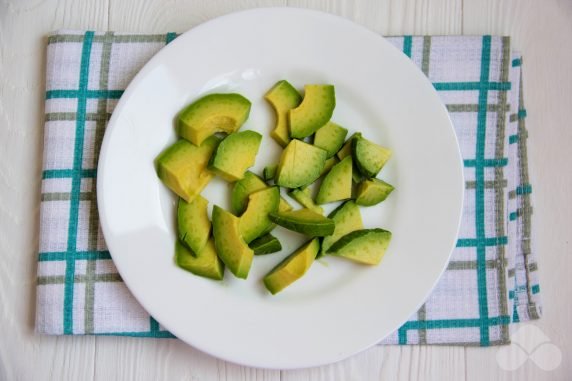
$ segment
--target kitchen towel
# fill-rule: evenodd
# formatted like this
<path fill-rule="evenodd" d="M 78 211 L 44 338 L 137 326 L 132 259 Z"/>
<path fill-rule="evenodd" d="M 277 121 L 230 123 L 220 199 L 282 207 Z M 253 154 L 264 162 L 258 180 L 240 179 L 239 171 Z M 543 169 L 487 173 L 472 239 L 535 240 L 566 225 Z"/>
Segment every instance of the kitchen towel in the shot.
<path fill-rule="evenodd" d="M 465 199 L 460 235 L 447 270 L 426 302 L 401 328 L 384 340 L 385 344 L 445 344 L 490 346 L 510 342 L 510 329 L 516 322 L 539 318 L 541 313 L 536 257 L 531 242 L 531 186 L 528 173 L 526 116 L 522 93 L 522 57 L 511 49 L 509 37 L 496 36 L 405 36 L 387 38 L 390 42 L 413 60 L 431 81 L 448 110 L 456 131 L 464 161 Z M 98 153 L 108 120 L 118 100 L 133 77 L 152 56 L 177 36 L 173 33 L 147 35 L 84 31 L 59 31 L 48 37 L 43 161 L 37 289 L 36 332 L 46 334 L 87 334 L 144 337 L 173 337 L 136 302 L 122 281 L 112 261 L 100 229 L 96 199 L 96 184 Z"/>

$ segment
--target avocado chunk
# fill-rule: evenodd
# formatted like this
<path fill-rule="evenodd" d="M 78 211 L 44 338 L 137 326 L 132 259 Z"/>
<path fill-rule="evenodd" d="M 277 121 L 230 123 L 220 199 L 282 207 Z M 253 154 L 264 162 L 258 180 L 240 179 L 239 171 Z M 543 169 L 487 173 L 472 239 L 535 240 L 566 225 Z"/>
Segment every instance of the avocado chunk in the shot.
<path fill-rule="evenodd" d="M 229 212 L 214 204 L 212 215 L 212 220 L 214 240 L 217 254 L 224 263 L 235 276 L 239 278 L 246 279 L 250 269 L 253 257 L 253 250 L 249 248 L 240 233 L 240 219 Z"/>
<path fill-rule="evenodd" d="M 241 215 L 247 207 L 249 194 L 267 188 L 268 186 L 260 177 L 249 171 L 247 171 L 242 179 L 234 183 L 233 189 L 231 193 L 231 209 L 234 214 Z M 291 205 L 282 197 L 280 197 L 279 211 L 287 211 L 293 209 Z"/>
<path fill-rule="evenodd" d="M 274 253 L 283 250 L 280 241 L 274 236 L 269 233 L 262 236 L 252 241 L 248 246 L 254 251 L 254 255 L 262 255 Z"/>
<path fill-rule="evenodd" d="M 247 209 L 240 218 L 240 230 L 242 237 L 247 244 L 256 238 L 272 230 L 274 226 L 268 217 L 269 213 L 278 211 L 280 200 L 280 193 L 278 187 L 270 187 L 250 194 Z"/>
<path fill-rule="evenodd" d="M 272 106 L 276 115 L 276 126 L 270 135 L 277 143 L 284 147 L 290 142 L 290 133 L 288 121 L 288 112 L 292 109 L 297 107 L 302 101 L 302 97 L 299 93 L 290 83 L 285 80 L 282 80 L 278 82 L 266 93 L 265 98 Z"/>
<path fill-rule="evenodd" d="M 364 264 L 375 265 L 379 264 L 391 240 L 391 232 L 383 229 L 375 228 L 377 229 L 369 229 L 357 230 L 345 235 L 330 247 L 329 254 L 339 256 Z"/>
<path fill-rule="evenodd" d="M 299 106 L 289 111 L 289 115 L 290 137 L 295 138 L 302 139 L 311 135 L 327 123 L 332 116 L 336 104 L 335 97 L 335 90 L 333 85 L 329 85 L 311 84 L 304 87 L 305 91 L 304 98 Z"/>
<path fill-rule="evenodd" d="M 324 178 L 321 184 L 320 188 L 316 197 L 316 201 L 318 204 L 322 204 L 351 198 L 352 192 L 352 156 L 348 156 L 340 162 L 332 167 L 328 174 Z"/>
<path fill-rule="evenodd" d="M 346 156 L 348 156 L 352 154 L 352 146 L 354 139 L 355 139 L 361 136 L 361 133 L 353 133 L 346 141 L 340 150 L 338 151 L 336 156 L 337 156 L 339 160 L 343 160 Z"/>
<path fill-rule="evenodd" d="M 195 101 L 180 112 L 177 118 L 177 127 L 178 135 L 186 139 L 196 145 L 200 146 L 205 139 L 217 132 L 224 132 L 229 134 L 238 130 L 248 118 L 251 106 L 251 102 L 240 94 L 231 93 L 227 94 L 213 94 L 207 95 Z"/>
<path fill-rule="evenodd" d="M 160 154 L 156 161 L 158 176 L 166 186 L 187 202 L 191 202 L 202 190 L 215 175 L 207 169 L 207 165 L 212 154 L 220 141 L 215 135 L 204 141 L 203 145 L 197 146 L 183 139 L 179 140 Z"/>
<path fill-rule="evenodd" d="M 295 189 L 291 190 L 288 194 L 304 207 L 313 211 L 320 214 L 323 214 L 323 209 L 319 206 L 315 204 L 309 193 L 305 191 L 310 189 L 306 188 L 306 190 Z"/>
<path fill-rule="evenodd" d="M 328 172 L 334 165 L 340 162 L 336 156 L 334 156 L 326 160 L 324 167 L 320 175 L 321 176 L 322 176 Z"/>
<path fill-rule="evenodd" d="M 334 243 L 343 236 L 353 231 L 363 229 L 363 224 L 360 209 L 353 200 L 349 200 L 338 207 L 327 216 L 335 222 L 335 229 L 333 234 L 323 238 L 321 248 L 321 255 L 326 254 Z"/>
<path fill-rule="evenodd" d="M 209 238 L 211 231 L 211 223 L 207 214 L 208 201 L 199 194 L 192 202 L 188 203 L 184 199 L 179 199 L 177 212 L 178 228 L 178 236 L 180 241 L 190 249 L 192 253 L 199 253 L 205 246 Z"/>
<path fill-rule="evenodd" d="M 311 266 L 318 252 L 320 247 L 318 239 L 315 238 L 306 243 L 287 257 L 269 272 L 264 278 L 264 283 L 266 287 L 273 295 L 279 292 L 303 276 Z"/>
<path fill-rule="evenodd" d="M 340 149 L 344 143 L 345 138 L 348 132 L 348 130 L 342 127 L 337 124 L 330 121 L 326 125 L 322 127 L 315 133 L 314 138 L 313 144 L 318 147 L 322 148 L 328 152 L 328 158 L 333 157 Z"/>
<path fill-rule="evenodd" d="M 246 170 L 254 164 L 256 156 L 258 152 L 262 137 L 258 132 L 248 130 L 228 135 L 218 146 L 209 163 L 209 169 L 229 182 L 233 182 L 242 179 Z"/>
<path fill-rule="evenodd" d="M 263 173 L 263 177 L 265 181 L 270 181 L 274 179 L 277 169 L 278 166 L 275 164 L 273 165 L 269 165 L 264 168 Z"/>
<path fill-rule="evenodd" d="M 391 150 L 387 148 L 378 145 L 360 136 L 352 141 L 352 155 L 361 174 L 366 177 L 371 178 L 376 176 L 391 156 Z"/>
<path fill-rule="evenodd" d="M 196 275 L 209 278 L 216 280 L 222 280 L 224 275 L 224 263 L 218 258 L 215 247 L 214 241 L 211 237 L 199 253 L 195 254 L 193 253 L 179 241 L 176 242 L 175 255 L 175 260 L 178 266 Z"/>
<path fill-rule="evenodd" d="M 283 151 L 280 160 L 276 174 L 275 183 L 280 186 L 288 188 L 297 188 L 314 182 L 319 176 L 325 164 L 327 152 L 324 150 L 294 138 Z"/>
<path fill-rule="evenodd" d="M 363 180 L 358 186 L 357 191 L 356 204 L 364 206 L 370 206 L 375 205 L 385 200 L 388 196 L 395 188 L 393 186 L 379 179 L 374 178 Z"/>
<path fill-rule="evenodd" d="M 335 227 L 335 221 L 308 209 L 300 209 L 300 210 L 281 212 L 275 212 L 268 214 L 271 221 L 287 229 L 304 234 L 311 237 L 322 236 L 327 236 L 333 234 Z"/>

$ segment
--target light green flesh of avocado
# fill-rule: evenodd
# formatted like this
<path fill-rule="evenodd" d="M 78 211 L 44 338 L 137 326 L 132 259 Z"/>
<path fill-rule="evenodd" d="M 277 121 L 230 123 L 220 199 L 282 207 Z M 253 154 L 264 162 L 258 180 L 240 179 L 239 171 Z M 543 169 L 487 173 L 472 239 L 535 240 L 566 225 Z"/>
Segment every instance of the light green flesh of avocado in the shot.
<path fill-rule="evenodd" d="M 326 160 L 324 167 L 320 175 L 321 176 L 322 176 L 328 172 L 334 165 L 340 162 L 340 160 L 338 160 L 336 156 L 334 156 Z"/>
<path fill-rule="evenodd" d="M 294 139 L 288 145 L 282 152 L 275 179 L 275 183 L 280 186 L 288 188 L 298 188 L 313 182 L 319 177 L 325 164 L 327 152 L 322 149 L 298 140 Z"/>
<path fill-rule="evenodd" d="M 335 244 L 330 247 L 330 254 L 343 257 L 362 264 L 375 265 L 379 264 L 391 240 L 391 232 L 381 229 L 365 229 L 351 232 L 338 240 Z"/>
<path fill-rule="evenodd" d="M 256 238 L 270 231 L 274 226 L 268 217 L 269 213 L 278 211 L 280 200 L 280 193 L 278 187 L 273 187 L 260 190 L 249 195 L 249 202 L 246 210 L 240 218 L 240 232 L 245 242 L 249 243 Z"/>
<path fill-rule="evenodd" d="M 305 191 L 299 189 L 295 189 L 291 191 L 288 194 L 303 206 L 319 214 L 323 214 L 323 210 L 320 206 L 316 205 L 309 194 Z"/>
<path fill-rule="evenodd" d="M 200 147 L 194 145 L 183 139 L 179 140 L 160 154 L 156 160 L 158 176 L 166 186 L 189 203 L 198 195 L 214 176 L 212 172 L 207 169 L 207 165 L 212 154 L 220 141 L 215 135 L 205 141 Z"/>
<path fill-rule="evenodd" d="M 296 89 L 288 82 L 284 80 L 278 82 L 266 93 L 265 98 L 272 106 L 276 115 L 276 124 L 275 128 L 271 133 L 271 137 L 284 148 L 289 143 L 290 139 L 290 133 L 288 123 L 288 111 L 299 106 L 302 100 L 302 97 Z"/>
<path fill-rule="evenodd" d="M 391 156 L 391 150 L 380 146 L 362 137 L 354 140 L 352 148 L 352 155 L 361 174 L 366 177 L 371 178 L 376 176 Z"/>
<path fill-rule="evenodd" d="M 246 279 L 249 272 L 254 254 L 243 239 L 240 233 L 240 219 L 216 205 L 213 208 L 212 216 L 213 232 L 216 249 L 217 254 L 229 269 L 236 277 Z"/>
<path fill-rule="evenodd" d="M 253 165 L 261 143 L 262 137 L 259 133 L 252 131 L 244 131 L 232 134 L 225 138 L 218 146 L 211 160 L 209 167 L 212 171 L 219 175 L 224 179 L 228 181 L 236 181 L 242 179 L 247 169 Z"/>
<path fill-rule="evenodd" d="M 215 247 L 214 240 L 211 238 L 200 252 L 195 256 L 179 241 L 176 242 L 175 255 L 175 260 L 178 266 L 196 275 L 216 280 L 222 280 L 224 276 L 224 263 L 218 258 Z"/>
<path fill-rule="evenodd" d="M 262 255 L 274 253 L 283 250 L 280 242 L 277 238 L 270 234 L 267 234 L 254 240 L 248 246 L 254 251 L 254 255 Z"/>
<path fill-rule="evenodd" d="M 249 195 L 254 192 L 267 188 L 268 186 L 260 177 L 249 171 L 247 171 L 242 179 L 234 183 L 233 189 L 231 195 L 231 209 L 234 214 L 239 216 L 246 210 Z M 280 197 L 279 211 L 287 211 L 293 209 L 291 205 L 282 197 Z"/>
<path fill-rule="evenodd" d="M 352 154 L 352 147 L 354 139 L 361 137 L 361 133 L 353 133 L 346 141 L 342 147 L 337 153 L 336 156 L 337 156 L 339 160 L 343 160 L 346 157 Z"/>
<path fill-rule="evenodd" d="M 333 157 L 340 149 L 344 143 L 345 138 L 348 132 L 346 129 L 332 122 L 328 122 L 325 126 L 321 127 L 315 134 L 313 143 L 314 145 L 327 151 L 328 153 L 328 158 Z"/>
<path fill-rule="evenodd" d="M 323 180 L 318 193 L 316 197 L 316 201 L 318 204 L 322 204 L 351 198 L 352 188 L 352 156 L 348 156 L 339 163 L 333 166 L 329 173 L 325 177 Z"/>
<path fill-rule="evenodd" d="M 228 94 L 213 94 L 207 95 L 199 99 L 188 106 L 178 115 L 177 122 L 178 135 L 184 138 L 196 145 L 201 145 L 204 140 L 215 133 L 220 132 L 231 133 L 237 131 L 248 118 L 251 106 L 251 102 L 239 94 L 232 93 Z"/>
<path fill-rule="evenodd" d="M 335 226 L 334 221 L 308 209 L 301 209 L 293 211 L 269 213 L 269 217 L 271 221 L 287 229 L 304 234 L 311 237 L 325 236 L 330 235 L 334 232 Z"/>
<path fill-rule="evenodd" d="M 356 200 L 356 204 L 364 206 L 372 206 L 377 204 L 385 200 L 388 196 L 394 189 L 393 186 L 381 180 L 375 178 L 362 181 L 358 186 Z"/>
<path fill-rule="evenodd" d="M 360 209 L 355 203 L 356 202 L 350 200 L 341 205 L 332 212 L 328 217 L 332 219 L 335 223 L 335 229 L 333 234 L 323 238 L 321 252 L 322 255 L 328 253 L 328 249 L 339 239 L 343 236 L 353 231 L 363 229 L 363 224 Z"/>
<path fill-rule="evenodd" d="M 333 85 L 306 85 L 304 97 L 302 103 L 296 108 L 289 111 L 290 135 L 293 138 L 302 139 L 311 135 L 328 122 L 332 116 L 336 104 L 335 97 L 335 90 Z"/>
<path fill-rule="evenodd" d="M 293 253 L 287 257 L 281 262 L 264 277 L 264 283 L 266 287 L 272 294 L 276 294 L 303 276 L 311 266 L 319 250 L 320 245 L 318 239 L 314 239 L 305 244 Z"/>
<path fill-rule="evenodd" d="M 205 246 L 209 238 L 211 231 L 211 223 L 208 217 L 207 209 L 208 205 L 208 201 L 199 194 L 190 204 L 179 198 L 177 213 L 178 227 L 178 238 L 194 253 L 199 253 Z"/>

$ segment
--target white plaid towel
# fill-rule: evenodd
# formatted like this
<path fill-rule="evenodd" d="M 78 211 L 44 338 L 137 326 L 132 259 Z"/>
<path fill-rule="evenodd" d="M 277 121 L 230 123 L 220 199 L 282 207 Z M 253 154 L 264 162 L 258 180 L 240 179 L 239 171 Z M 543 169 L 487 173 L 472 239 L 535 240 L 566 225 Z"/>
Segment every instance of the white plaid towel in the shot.
<path fill-rule="evenodd" d="M 449 111 L 458 136 L 464 161 L 466 184 L 464 212 L 459 239 L 448 268 L 434 291 L 420 310 L 384 342 L 392 344 L 453 344 L 486 346 L 510 342 L 509 329 L 513 322 L 539 318 L 541 312 L 536 261 L 530 243 L 531 189 L 527 167 L 525 116 L 521 87 L 521 57 L 510 49 L 510 40 L 506 37 L 477 36 L 419 37 L 389 37 L 392 43 L 412 59 L 431 80 Z M 94 334 L 148 337 L 173 337 L 142 309 L 128 291 L 114 267 L 100 230 L 95 196 L 98 152 L 106 125 L 119 97 L 138 70 L 177 34 L 149 35 L 61 31 L 48 38 L 44 153 L 38 265 L 36 331 L 47 334 Z"/>

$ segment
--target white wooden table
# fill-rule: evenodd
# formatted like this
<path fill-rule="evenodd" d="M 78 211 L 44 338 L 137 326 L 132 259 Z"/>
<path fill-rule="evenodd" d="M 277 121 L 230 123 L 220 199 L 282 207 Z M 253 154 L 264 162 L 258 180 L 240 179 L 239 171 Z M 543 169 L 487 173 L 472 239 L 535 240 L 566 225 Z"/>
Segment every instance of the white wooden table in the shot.
<path fill-rule="evenodd" d="M 563 380 L 572 378 L 572 292 L 570 242 L 572 227 L 572 152 L 572 0 L 566 0 L 409 0 L 405 1 L 359 0 L 285 0 L 281 1 L 229 0 L 201 0 L 187 1 L 165 0 L 2 0 L 0 4 L 0 380 L 129 380 L 360 380 L 383 379 L 488 380 L 507 379 L 538 380 Z M 46 33 L 55 29 L 67 28 L 146 32 L 184 31 L 211 18 L 234 11 L 259 6 L 294 6 L 315 8 L 346 17 L 385 35 L 418 34 L 510 34 L 514 45 L 524 53 L 525 93 L 530 135 L 529 148 L 535 207 L 534 219 L 535 243 L 539 258 L 544 315 L 536 324 L 562 352 L 562 365 L 550 372 L 542 371 L 531 360 L 513 372 L 503 371 L 495 361 L 498 348 L 428 347 L 375 347 L 337 364 L 299 371 L 275 371 L 246 368 L 216 359 L 174 340 L 103 337 L 42 337 L 33 333 L 39 198 L 43 133 L 42 127 Z"/>

